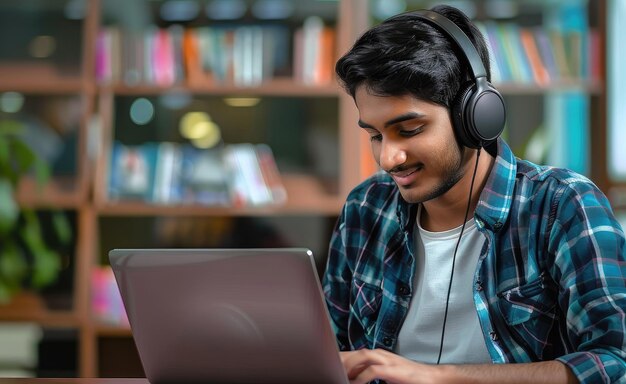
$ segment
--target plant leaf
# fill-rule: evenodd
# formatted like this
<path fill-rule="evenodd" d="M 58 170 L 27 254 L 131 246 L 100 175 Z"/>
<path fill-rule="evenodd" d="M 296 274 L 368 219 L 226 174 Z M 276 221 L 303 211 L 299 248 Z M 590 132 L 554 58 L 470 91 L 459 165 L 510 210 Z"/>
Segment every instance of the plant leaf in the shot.
<path fill-rule="evenodd" d="M 47 249 L 46 250 L 42 250 L 35 255 L 33 268 L 33 272 L 31 280 L 32 285 L 36 288 L 41 288 L 49 285 L 55 281 L 61 267 L 60 256 L 57 252 Z"/>
<path fill-rule="evenodd" d="M 14 162 L 11 158 L 11 154 L 12 142 L 16 139 L 13 137 L 0 134 L 0 178 L 9 180 L 13 185 L 17 185 L 18 178 L 18 174 L 15 169 Z"/>
<path fill-rule="evenodd" d="M 36 155 L 28 145 L 21 140 L 13 140 L 12 143 L 13 158 L 15 159 L 18 173 L 21 174 L 27 173 L 33 165 L 37 159 Z"/>
<path fill-rule="evenodd" d="M 19 208 L 14 199 L 13 185 L 8 180 L 0 178 L 0 235 L 8 233 L 14 226 L 19 216 Z"/>
<path fill-rule="evenodd" d="M 18 248 L 13 244 L 5 244 L 3 251 L 0 255 L 0 279 L 3 285 L 5 285 L 9 291 L 13 291 L 19 289 L 22 281 L 27 271 L 28 267 L 26 262 Z"/>
<path fill-rule="evenodd" d="M 37 183 L 40 188 L 44 186 L 48 182 L 50 178 L 50 169 L 47 164 L 42 161 L 38 158 L 33 162 L 33 166 Z"/>
<path fill-rule="evenodd" d="M 52 222 L 54 230 L 59 240 L 63 244 L 67 244 L 71 241 L 72 233 L 73 232 L 68 219 L 64 212 L 58 211 L 52 213 Z"/>
<path fill-rule="evenodd" d="M 1 254 L 0 255 L 0 304 L 9 302 L 12 296 L 21 289 L 23 279 L 27 272 L 27 267 L 26 263 L 18 249 L 14 244 L 7 244 L 5 243 Z"/>
<path fill-rule="evenodd" d="M 6 304 L 10 302 L 12 297 L 14 293 L 9 286 L 7 286 L 3 280 L 0 280 L 0 304 Z"/>
<path fill-rule="evenodd" d="M 5 135 L 0 134 L 0 169 L 4 169 L 4 168 L 9 166 L 10 159 L 10 155 L 9 150 L 10 149 L 9 142 L 9 138 L 4 136 Z"/>
<path fill-rule="evenodd" d="M 23 240 L 25 244 L 32 253 L 36 254 L 44 249 L 45 249 L 44 243 L 42 237 L 41 229 L 38 217 L 36 215 L 32 210 L 23 210 L 22 212 L 24 219 L 24 225 L 20 229 L 20 233 Z"/>
<path fill-rule="evenodd" d="M 60 256 L 54 251 L 47 248 L 43 240 L 40 223 L 36 214 L 30 210 L 25 210 L 23 213 L 25 221 L 24 227 L 21 230 L 21 235 L 25 245 L 33 256 L 31 283 L 35 288 L 41 288 L 53 282 L 57 276 L 61 266 Z"/>
<path fill-rule="evenodd" d="M 35 152 L 24 142 L 20 140 L 15 140 L 13 143 L 13 147 L 18 165 L 18 172 L 21 174 L 27 173 L 32 170 L 34 172 L 38 186 L 41 187 L 50 179 L 50 170 L 47 164 L 41 160 Z"/>
<path fill-rule="evenodd" d="M 4 136 L 6 137 L 11 136 L 15 136 L 21 134 L 24 130 L 24 123 L 18 120 L 10 119 L 0 120 L 0 136 Z"/>

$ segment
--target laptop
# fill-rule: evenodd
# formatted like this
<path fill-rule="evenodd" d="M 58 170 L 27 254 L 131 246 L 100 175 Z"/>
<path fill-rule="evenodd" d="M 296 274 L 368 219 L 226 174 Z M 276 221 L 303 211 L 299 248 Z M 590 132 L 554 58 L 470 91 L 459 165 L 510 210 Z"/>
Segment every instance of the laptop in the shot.
<path fill-rule="evenodd" d="M 109 258 L 131 326 L 132 333 L 146 377 L 151 384 L 220 383 L 287 383 L 346 384 L 348 380 L 342 366 L 311 250 L 290 247 L 286 249 L 116 249 L 109 252 Z"/>

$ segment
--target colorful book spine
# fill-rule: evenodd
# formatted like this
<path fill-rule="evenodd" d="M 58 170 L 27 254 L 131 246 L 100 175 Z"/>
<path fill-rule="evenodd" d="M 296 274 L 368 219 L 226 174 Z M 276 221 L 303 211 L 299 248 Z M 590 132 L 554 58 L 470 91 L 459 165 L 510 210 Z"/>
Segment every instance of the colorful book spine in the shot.
<path fill-rule="evenodd" d="M 519 30 L 521 44 L 524 52 L 528 60 L 534 82 L 539 85 L 544 86 L 548 85 L 551 79 L 548 71 L 543 61 L 535 40 L 533 33 L 531 30 L 524 28 Z"/>

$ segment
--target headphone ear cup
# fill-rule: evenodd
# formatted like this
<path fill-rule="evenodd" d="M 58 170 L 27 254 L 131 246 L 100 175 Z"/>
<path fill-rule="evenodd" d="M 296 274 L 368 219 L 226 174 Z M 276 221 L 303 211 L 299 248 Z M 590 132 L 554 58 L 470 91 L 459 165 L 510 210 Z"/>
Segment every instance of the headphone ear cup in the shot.
<path fill-rule="evenodd" d="M 454 129 L 461 144 L 467 147 L 475 149 L 492 142 L 498 138 L 502 132 L 504 128 L 506 117 L 506 110 L 503 98 L 497 90 L 487 82 L 479 84 L 471 83 L 462 88 L 453 104 L 452 111 Z"/>
<path fill-rule="evenodd" d="M 468 101 L 471 99 L 474 92 L 475 84 L 472 82 L 467 84 L 461 88 L 453 102 L 451 110 L 453 128 L 455 132 L 457 139 L 463 146 L 476 149 L 480 147 L 480 141 L 472 135 L 471 131 L 467 125 L 468 123 L 465 118 Z"/>

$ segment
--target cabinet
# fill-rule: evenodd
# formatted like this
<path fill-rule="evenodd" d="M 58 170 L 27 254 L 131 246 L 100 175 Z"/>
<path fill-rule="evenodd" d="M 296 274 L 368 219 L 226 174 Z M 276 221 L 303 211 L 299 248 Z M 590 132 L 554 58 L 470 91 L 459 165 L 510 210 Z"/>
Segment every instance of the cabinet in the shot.
<path fill-rule="evenodd" d="M 186 1 L 56 0 L 43 3 L 33 0 L 26 0 L 17 5 L 0 5 L 4 20 L 18 20 L 17 15 L 62 20 L 48 31 L 28 30 L 21 44 L 26 46 L 38 37 L 64 32 L 55 42 L 59 53 L 68 51 L 59 62 L 25 55 L 0 55 L 0 92 L 14 92 L 44 104 L 58 104 L 65 117 L 75 108 L 75 139 L 69 147 L 74 159 L 69 169 L 56 175 L 43 193 L 34 193 L 33 182 L 26 180 L 19 193 L 20 202 L 43 211 L 56 207 L 68 211 L 75 229 L 73 247 L 68 256 L 64 309 L 50 308 L 50 303 L 25 295 L 8 306 L 0 307 L 0 321 L 35 322 L 47 329 L 73 330 L 77 352 L 75 373 L 80 376 L 141 376 L 128 328 L 99 320 L 92 307 L 94 273 L 106 265 L 106 254 L 111 248 L 148 247 L 277 246 L 288 245 L 309 246 L 320 257 L 318 268 L 322 268 L 330 232 L 347 192 L 375 169 L 369 153 L 369 142 L 355 123 L 359 119 L 352 100 L 333 81 L 307 79 L 305 57 L 294 44 L 299 28 L 306 24 L 330 26 L 333 32 L 329 63 L 348 47 L 368 24 L 378 22 L 374 13 L 392 2 L 352 0 L 329 1 Z M 219 126 L 223 143 L 265 143 L 272 148 L 288 198 L 283 204 L 214 206 L 191 201 L 156 203 L 150 199 L 115 195 L 111 190 L 112 150 L 116 145 L 139 146 L 149 142 L 187 143 L 179 134 L 179 122 L 187 112 L 205 112 Z M 540 84 L 530 81 L 500 81 L 498 85 L 510 108 L 507 136 L 520 156 L 535 127 L 559 120 L 553 110 L 562 94 L 573 92 L 582 97 L 587 122 L 580 131 L 590 139 L 587 155 L 594 160 L 606 150 L 604 54 L 605 29 L 604 0 L 580 1 L 585 30 L 594 30 L 598 73 Z M 184 68 L 182 78 L 171 68 L 157 76 L 147 66 L 158 59 L 146 59 L 146 36 L 178 36 L 186 30 L 205 31 L 208 26 L 232 31 L 231 38 L 258 42 L 234 55 L 226 72 Z M 494 17 L 487 12 L 497 3 L 510 3 L 518 12 L 498 20 L 521 26 L 546 27 L 561 20 L 543 2 L 532 0 L 517 2 L 476 1 L 462 2 L 474 9 L 474 17 L 484 22 Z M 255 51 L 268 30 L 279 34 L 268 41 L 283 48 L 273 51 L 274 64 L 267 70 L 253 75 L 255 64 L 246 67 L 246 57 L 266 56 Z M 609 188 L 605 161 L 592 162 L 588 173 L 603 188 Z M 251 107 L 231 106 L 233 101 L 258 103 Z M 410 9 L 429 5 L 419 1 L 407 1 Z M 227 20 L 229 12 L 240 13 L 235 21 Z M 14 31 L 26 29 L 20 24 L 9 24 Z M 260 4 L 284 8 L 262 10 Z M 141 124 L 133 114 L 144 113 Z M 136 110 L 138 102 L 148 110 Z M 219 49 L 222 55 L 232 47 Z M 222 11 L 222 20 L 214 19 Z M 40 109 L 34 116 L 44 116 Z M 564 0 L 555 4 L 571 4 Z"/>

